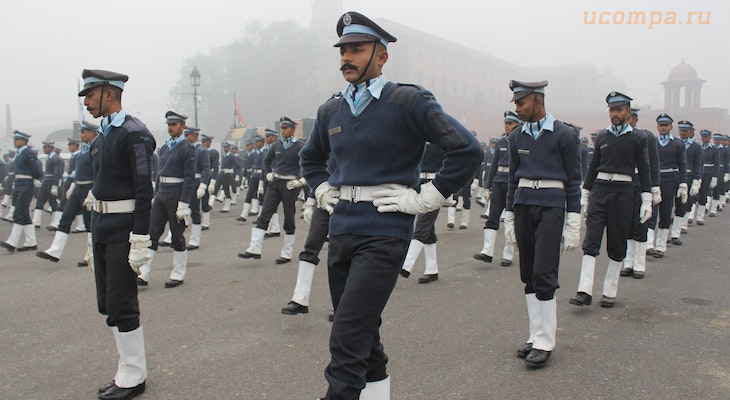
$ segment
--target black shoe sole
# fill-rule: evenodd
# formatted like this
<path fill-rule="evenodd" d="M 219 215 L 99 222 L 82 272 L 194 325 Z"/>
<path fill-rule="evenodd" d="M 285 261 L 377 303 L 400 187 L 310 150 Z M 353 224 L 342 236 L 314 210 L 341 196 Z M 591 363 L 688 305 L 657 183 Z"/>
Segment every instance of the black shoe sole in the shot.
<path fill-rule="evenodd" d="M 473 255 L 473 258 L 487 263 L 491 263 L 493 261 L 493 257 L 485 254 L 479 253 Z"/>

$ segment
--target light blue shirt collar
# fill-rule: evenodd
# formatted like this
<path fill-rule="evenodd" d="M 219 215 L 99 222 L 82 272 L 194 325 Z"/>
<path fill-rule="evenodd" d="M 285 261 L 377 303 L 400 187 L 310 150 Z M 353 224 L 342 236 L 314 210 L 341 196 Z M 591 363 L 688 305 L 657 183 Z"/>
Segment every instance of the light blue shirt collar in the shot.
<path fill-rule="evenodd" d="M 364 82 L 356 86 L 351 84 L 346 88 L 343 95 L 350 108 L 351 112 L 356 116 L 362 113 L 372 100 L 374 98 L 379 99 L 382 93 L 383 88 L 388 81 L 382 75 L 377 78 L 372 79 L 368 82 Z"/>
<path fill-rule="evenodd" d="M 662 146 L 666 146 L 673 138 L 671 135 L 671 134 L 664 135 L 660 134 L 658 138 L 658 143 Z"/>
<path fill-rule="evenodd" d="M 524 122 L 521 129 L 522 133 L 530 134 L 535 140 L 539 137 L 543 131 L 548 131 L 553 132 L 555 119 L 551 113 L 547 113 L 546 116 L 537 122 Z"/>
<path fill-rule="evenodd" d="M 184 135 L 181 134 L 181 135 L 176 138 L 171 138 L 173 137 L 168 138 L 166 142 L 167 146 L 171 149 L 176 145 L 185 140 Z"/>
<path fill-rule="evenodd" d="M 685 146 L 686 149 L 690 147 L 693 143 L 693 139 L 691 138 L 687 138 L 689 139 L 683 139 Z"/>
<path fill-rule="evenodd" d="M 124 122 L 127 115 L 125 110 L 122 109 L 116 113 L 112 114 L 107 118 L 102 118 L 100 126 L 98 132 L 105 136 L 110 132 L 111 126 L 117 127 L 121 127 Z"/>
<path fill-rule="evenodd" d="M 617 137 L 633 131 L 633 129 L 630 124 L 626 123 L 627 124 L 615 126 L 617 125 L 610 125 L 605 129 L 608 131 L 612 133 Z"/>
<path fill-rule="evenodd" d="M 16 154 L 14 158 L 13 159 L 17 158 L 24 150 L 28 148 L 28 147 L 29 146 L 25 145 L 20 148 L 16 150 Z"/>

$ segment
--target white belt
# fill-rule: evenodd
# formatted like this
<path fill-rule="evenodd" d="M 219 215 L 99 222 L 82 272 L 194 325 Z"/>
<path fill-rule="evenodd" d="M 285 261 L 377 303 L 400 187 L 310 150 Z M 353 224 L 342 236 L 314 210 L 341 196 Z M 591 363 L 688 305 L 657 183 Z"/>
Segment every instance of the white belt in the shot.
<path fill-rule="evenodd" d="M 49 177 L 53 177 L 56 175 L 54 174 L 46 174 L 44 176 Z"/>
<path fill-rule="evenodd" d="M 234 173 L 234 170 L 232 169 L 222 169 L 221 172 L 226 173 Z"/>
<path fill-rule="evenodd" d="M 693 171 L 691 169 L 687 169 L 686 171 L 687 173 L 691 173 Z"/>
<path fill-rule="evenodd" d="M 172 184 L 181 183 L 185 182 L 183 178 L 173 177 L 168 177 L 160 176 L 159 179 L 160 183 L 167 183 Z"/>
<path fill-rule="evenodd" d="M 196 173 L 194 177 L 197 179 L 200 179 L 202 177 L 202 173 Z"/>
<path fill-rule="evenodd" d="M 498 172 L 509 172 L 509 166 L 498 166 L 497 171 Z"/>
<path fill-rule="evenodd" d="M 705 164 L 702 166 L 707 167 L 713 167 L 716 165 L 712 164 Z"/>
<path fill-rule="evenodd" d="M 87 180 L 89 181 L 76 181 L 74 182 L 78 185 L 82 185 L 91 184 L 94 182 L 91 180 Z"/>
<path fill-rule="evenodd" d="M 524 178 L 520 178 L 518 183 L 518 187 L 526 188 L 539 189 L 564 189 L 564 182 L 557 180 L 544 179 L 542 180 L 532 180 Z"/>
<path fill-rule="evenodd" d="M 262 173 L 262 169 L 252 169 L 252 172 L 255 173 Z"/>
<path fill-rule="evenodd" d="M 276 178 L 284 180 L 292 180 L 297 179 L 299 178 L 295 175 L 282 175 L 275 173 L 273 173 L 273 176 Z"/>
<path fill-rule="evenodd" d="M 33 177 L 29 175 L 19 174 L 18 174 L 14 176 L 16 177 L 14 178 L 19 179 L 33 179 Z"/>
<path fill-rule="evenodd" d="M 660 169 L 660 173 L 665 173 L 676 172 L 680 171 L 676 168 L 669 168 L 667 169 Z"/>
<path fill-rule="evenodd" d="M 374 191 L 378 190 L 389 189 L 384 186 L 355 186 L 345 185 L 340 187 L 340 199 L 348 201 L 355 203 L 362 201 L 371 202 L 375 199 L 372 194 Z"/>
<path fill-rule="evenodd" d="M 434 179 L 436 175 L 436 173 L 430 172 L 421 172 L 420 175 L 420 179 Z"/>
<path fill-rule="evenodd" d="M 608 181 L 627 182 L 632 182 L 633 180 L 632 176 L 625 174 L 612 173 L 602 172 L 598 172 L 597 179 Z"/>
<path fill-rule="evenodd" d="M 93 210 L 98 213 L 105 214 L 115 214 L 132 213 L 135 209 L 135 199 L 127 199 L 129 200 L 105 201 L 95 201 L 93 205 Z"/>

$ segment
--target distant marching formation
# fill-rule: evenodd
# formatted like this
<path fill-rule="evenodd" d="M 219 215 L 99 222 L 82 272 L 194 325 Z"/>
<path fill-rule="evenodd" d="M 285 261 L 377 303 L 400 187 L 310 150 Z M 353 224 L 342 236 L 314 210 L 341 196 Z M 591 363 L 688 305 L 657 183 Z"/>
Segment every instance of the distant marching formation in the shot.
<path fill-rule="evenodd" d="M 447 209 L 447 229 L 468 229 L 472 199 L 485 209 L 482 249 L 472 257 L 487 263 L 494 261 L 497 233 L 503 225 L 506 238 L 500 262 L 505 268 L 513 264 L 519 247 L 521 270 L 539 255 L 557 260 L 560 256 L 521 233 L 526 226 L 515 228 L 515 213 L 531 213 L 523 204 L 542 204 L 558 197 L 562 209 L 556 234 L 563 252 L 578 246 L 581 221 L 585 222 L 580 282 L 570 303 L 579 306 L 592 305 L 595 265 L 605 229 L 609 262 L 600 300 L 601 307 L 614 307 L 620 275 L 640 279 L 646 275 L 646 257 L 663 258 L 669 245 L 680 246 L 689 225 L 704 225 L 707 217 L 715 217 L 725 209 L 730 189 L 730 136 L 702 129 L 697 142 L 692 122 L 678 121 L 679 138 L 671 135 L 675 120 L 665 113 L 656 117 L 658 135 L 637 126 L 639 109 L 630 107 L 631 97 L 614 91 L 606 97 L 611 125 L 580 138 L 582 128 L 558 121 L 547 112 L 538 121 L 524 122 L 527 113 L 519 111 L 532 93 L 543 94 L 547 82 L 511 82 L 517 112 L 504 112 L 504 134 L 483 144 L 484 159 L 471 184 L 453 195 Z M 141 266 L 136 285 L 147 287 L 155 252 L 159 246 L 173 247 L 173 269 L 164 287 L 173 288 L 185 283 L 188 251 L 203 249 L 201 232 L 211 228 L 210 212 L 221 203 L 220 213 L 230 213 L 243 197 L 241 212 L 232 214 L 242 224 L 253 218 L 249 245 L 237 256 L 244 259 L 261 259 L 264 238 L 282 236 L 278 213 L 280 205 L 284 212 L 283 245 L 275 264 L 291 263 L 295 246 L 295 216 L 297 200 L 302 202 L 301 218 L 311 225 L 301 253 L 293 296 L 281 313 L 293 315 L 307 312 L 313 277 L 328 232 L 329 212 L 317 206 L 316 193 L 309 188 L 301 174 L 298 155 L 305 141 L 294 136 L 297 123 L 285 116 L 280 119 L 281 133 L 267 128 L 265 134 L 245 143 L 246 150 L 240 153 L 236 144 L 222 143 L 220 154 L 212 145 L 214 137 L 186 124 L 188 116 L 170 110 L 165 115 L 170 138 L 154 153 L 152 169 L 154 191 L 150 227 L 152 257 Z M 14 131 L 15 150 L 4 154 L 1 169 L 3 219 L 13 224 L 10 234 L 0 245 L 10 252 L 38 250 L 34 229 L 41 228 L 44 211 L 53 215 L 45 229 L 57 232 L 48 249 L 34 253 L 40 258 L 58 263 L 71 233 L 87 233 L 88 251 L 78 257 L 78 267 L 92 264 L 91 211 L 96 204 L 89 192 L 92 185 L 91 143 L 97 138 L 99 126 L 83 121 L 80 140 L 68 139 L 69 162 L 60 158 L 61 148 L 52 142 L 43 142 L 44 164 L 28 143 L 30 134 Z M 439 209 L 419 216 L 400 276 L 408 278 L 421 251 L 425 253 L 425 271 L 418 281 L 425 284 L 438 281 L 437 240 L 434 227 Z M 535 287 L 527 299 L 531 320 L 547 321 L 546 332 L 554 331 L 548 308 L 558 279 L 536 263 L 530 269 Z M 562 151 L 555 134 L 559 128 L 567 131 L 579 154 L 571 158 L 549 179 L 545 172 L 557 169 L 547 158 Z M 443 151 L 428 143 L 421 162 L 421 184 L 433 179 L 443 163 Z M 530 337 L 517 354 L 526 357 L 538 339 L 531 323 Z M 555 341 L 548 333 L 545 353 L 530 365 L 538 367 L 544 365 Z M 354 190 L 340 195 L 355 201 L 366 194 Z M 569 189 L 571 179 L 582 182 L 579 191 Z M 530 217 L 526 214 L 516 218 L 523 226 Z M 517 244 L 523 241 L 533 247 L 529 252 Z M 566 191 L 565 197 L 550 195 L 556 191 Z M 189 226 L 189 241 L 183 236 Z M 580 209 L 572 205 L 579 199 Z M 535 296 L 545 292 L 543 300 Z"/>

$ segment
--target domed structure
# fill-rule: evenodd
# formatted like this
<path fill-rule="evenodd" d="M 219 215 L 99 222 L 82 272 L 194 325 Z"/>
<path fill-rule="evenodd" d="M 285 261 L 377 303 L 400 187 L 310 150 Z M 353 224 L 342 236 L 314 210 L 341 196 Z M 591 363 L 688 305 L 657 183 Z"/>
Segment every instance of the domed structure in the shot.
<path fill-rule="evenodd" d="M 701 104 L 700 97 L 702 84 L 706 81 L 699 78 L 695 68 L 688 64 L 687 65 L 683 58 L 681 63 L 672 68 L 666 81 L 660 83 L 665 87 L 665 109 L 692 108 L 700 108 Z M 680 101 L 684 96 L 684 102 Z"/>

